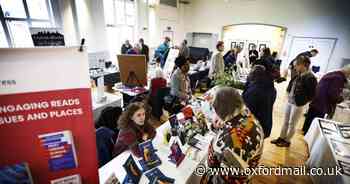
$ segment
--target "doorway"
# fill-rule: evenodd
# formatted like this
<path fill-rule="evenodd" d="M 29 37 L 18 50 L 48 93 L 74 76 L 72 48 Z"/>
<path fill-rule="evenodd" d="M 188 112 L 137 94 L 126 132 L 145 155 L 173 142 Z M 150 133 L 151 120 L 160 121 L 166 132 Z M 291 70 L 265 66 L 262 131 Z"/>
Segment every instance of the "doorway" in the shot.
<path fill-rule="evenodd" d="M 284 42 L 287 28 L 280 26 L 264 24 L 250 23 L 246 23 L 244 24 L 237 24 L 225 26 L 223 28 L 223 35 L 222 37 L 225 44 L 225 50 L 229 50 L 235 46 L 239 46 L 243 49 L 241 53 L 244 55 L 247 55 L 250 48 L 255 45 L 258 50 L 267 47 L 269 47 L 272 52 L 275 51 L 279 53 L 282 49 Z"/>
<path fill-rule="evenodd" d="M 292 61 L 298 54 L 302 52 L 309 51 L 312 49 L 316 49 L 320 52 L 314 57 L 310 58 L 311 60 L 311 66 L 319 66 L 320 70 L 319 74 L 321 75 L 327 72 L 328 70 L 328 66 L 336 44 L 337 40 L 337 38 L 331 38 L 309 37 L 300 37 L 294 36 L 292 39 L 291 45 L 288 54 L 289 52 L 288 58 L 288 62 Z"/>

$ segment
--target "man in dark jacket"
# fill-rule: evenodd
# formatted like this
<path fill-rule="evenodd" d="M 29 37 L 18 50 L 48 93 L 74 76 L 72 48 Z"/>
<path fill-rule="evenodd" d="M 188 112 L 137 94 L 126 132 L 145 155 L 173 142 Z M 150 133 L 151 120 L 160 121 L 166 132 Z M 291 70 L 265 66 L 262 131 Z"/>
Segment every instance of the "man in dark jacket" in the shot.
<path fill-rule="evenodd" d="M 275 101 L 276 97 L 276 91 L 268 76 L 269 75 L 266 71 L 265 67 L 261 65 L 255 65 L 252 69 L 248 77 L 244 92 L 243 92 L 242 96 L 245 103 L 248 108 L 258 120 L 263 128 L 264 134 L 264 138 L 269 137 L 271 132 L 272 126 L 272 119 L 273 121 L 272 115 L 273 105 Z"/>
<path fill-rule="evenodd" d="M 129 40 L 126 40 L 124 44 L 122 46 L 121 50 L 121 54 L 127 54 L 128 50 L 131 49 L 132 49 L 132 45 L 130 44 Z"/>
<path fill-rule="evenodd" d="M 317 79 L 309 70 L 310 65 L 310 61 L 309 57 L 303 56 L 299 56 L 296 61 L 295 67 L 297 74 L 289 83 L 287 90 L 288 94 L 288 100 L 286 108 L 285 116 L 285 120 L 279 138 L 270 142 L 273 144 L 275 144 L 280 147 L 290 147 L 290 141 L 294 134 L 295 133 L 296 125 L 298 121 L 302 114 L 304 105 L 311 101 L 314 96 L 317 83 Z"/>
<path fill-rule="evenodd" d="M 146 57 L 146 63 L 148 63 L 149 59 L 149 48 L 145 43 L 144 45 L 144 41 L 141 37 L 139 40 L 139 43 L 141 48 L 140 53 L 141 55 L 145 55 Z"/>
<path fill-rule="evenodd" d="M 350 65 L 347 65 L 340 70 L 328 73 L 322 77 L 317 87 L 315 97 L 309 105 L 309 109 L 306 116 L 303 128 L 304 134 L 306 134 L 314 118 L 318 117 L 323 118 L 327 114 L 332 117 L 336 107 L 336 104 L 340 103 L 344 100 L 342 96 L 342 93 L 346 83 L 349 81 L 346 79 L 350 77 Z"/>
<path fill-rule="evenodd" d="M 254 44 L 251 51 L 250 49 L 249 52 L 249 62 L 251 65 L 255 65 L 256 63 L 256 61 L 259 56 L 259 54 L 257 50 L 256 49 L 256 45 Z"/>
<path fill-rule="evenodd" d="M 304 52 L 301 53 L 296 56 L 290 63 L 287 70 L 285 70 L 282 77 L 285 78 L 286 78 L 288 73 L 288 69 L 292 70 L 291 71 L 291 78 L 295 77 L 295 76 L 297 73 L 295 69 L 295 63 L 298 57 L 303 56 L 310 58 L 315 56 L 319 53 L 317 49 L 312 49 L 312 50 Z"/>

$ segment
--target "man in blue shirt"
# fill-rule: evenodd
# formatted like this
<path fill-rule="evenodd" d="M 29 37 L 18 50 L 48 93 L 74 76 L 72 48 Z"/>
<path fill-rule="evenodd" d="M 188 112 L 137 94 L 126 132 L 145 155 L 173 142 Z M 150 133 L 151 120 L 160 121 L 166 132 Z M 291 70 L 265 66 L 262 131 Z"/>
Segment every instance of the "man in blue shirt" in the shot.
<path fill-rule="evenodd" d="M 166 55 L 170 48 L 170 46 L 169 48 L 170 39 L 169 37 L 165 37 L 165 39 L 163 43 L 155 50 L 155 55 L 154 53 L 155 58 L 160 58 L 161 67 L 163 68 L 166 60 Z"/>

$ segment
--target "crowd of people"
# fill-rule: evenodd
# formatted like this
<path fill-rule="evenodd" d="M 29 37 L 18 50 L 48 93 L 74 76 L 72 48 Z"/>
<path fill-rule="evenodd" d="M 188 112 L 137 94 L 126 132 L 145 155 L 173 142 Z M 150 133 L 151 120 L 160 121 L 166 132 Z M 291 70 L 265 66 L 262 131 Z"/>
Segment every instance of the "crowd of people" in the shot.
<path fill-rule="evenodd" d="M 310 69 L 311 63 L 310 58 L 317 55 L 318 51 L 314 49 L 302 53 L 290 62 L 288 69 L 281 74 L 279 67 L 275 66 L 277 53 L 272 54 L 269 48 L 263 48 L 259 54 L 255 46 L 249 52 L 249 61 L 251 68 L 242 94 L 238 93 L 237 89 L 225 86 L 218 87 L 212 95 L 211 105 L 216 118 L 212 121 L 212 130 L 218 134 L 210 143 L 207 162 L 207 167 L 220 167 L 224 165 L 228 167 L 256 167 L 262 154 L 264 139 L 270 137 L 273 124 L 273 109 L 277 94 L 274 84 L 286 81 L 288 70 L 292 73 L 286 90 L 287 98 L 285 106 L 284 122 L 279 136 L 270 142 L 280 147 L 287 147 L 291 146 L 291 140 L 296 131 L 296 125 L 308 105 L 303 128 L 304 135 L 306 134 L 314 118 L 318 117 L 322 118 L 326 116 L 331 117 L 337 104 L 343 101 L 342 91 L 350 76 L 350 65 L 346 65 L 342 69 L 325 74 L 319 81 Z M 147 103 L 136 102 L 128 105 L 116 124 L 119 130 L 119 134 L 114 147 L 113 156 L 116 156 L 129 148 L 137 157 L 139 155 L 137 145 L 142 142 L 155 137 L 155 130 L 149 123 L 149 115 L 146 110 Z M 169 100 L 172 108 L 179 108 L 172 113 L 178 112 L 192 97 L 188 76 L 189 66 L 189 52 L 186 39 L 180 46 L 180 55 L 174 60 L 176 68 L 171 76 L 169 94 L 163 96 Z M 234 68 L 238 65 L 237 58 L 243 48 L 236 47 L 224 54 L 224 42 L 220 41 L 216 46 L 217 52 L 212 55 L 208 78 L 215 80 L 217 76 L 225 72 L 225 68 Z M 201 183 L 243 183 L 249 180 L 249 176 L 242 175 L 236 176 L 211 175 L 207 173 L 201 178 Z M 166 59 L 166 52 L 168 52 L 170 39 L 166 37 L 163 42 L 155 51 L 155 57 L 163 66 Z M 155 98 L 157 90 L 167 86 L 165 77 L 159 72 L 152 83 L 150 95 Z M 127 40 L 122 49 L 122 53 L 131 53 L 133 49 L 141 53 L 148 54 L 148 48 L 140 38 L 140 46 L 133 48 Z"/>

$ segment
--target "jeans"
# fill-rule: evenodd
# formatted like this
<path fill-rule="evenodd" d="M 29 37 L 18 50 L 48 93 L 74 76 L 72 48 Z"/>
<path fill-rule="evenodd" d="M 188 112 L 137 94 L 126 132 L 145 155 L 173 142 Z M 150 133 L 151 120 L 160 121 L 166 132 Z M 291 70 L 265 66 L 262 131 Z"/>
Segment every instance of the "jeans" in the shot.
<path fill-rule="evenodd" d="M 297 106 L 288 102 L 286 107 L 285 114 L 285 118 L 283 126 L 281 131 L 280 138 L 281 138 L 289 142 L 293 136 L 295 132 L 296 126 L 297 123 L 302 114 L 303 110 L 303 106 Z"/>

